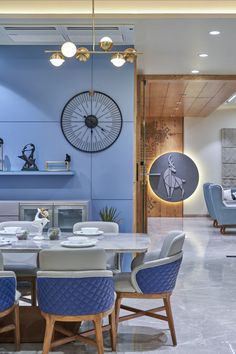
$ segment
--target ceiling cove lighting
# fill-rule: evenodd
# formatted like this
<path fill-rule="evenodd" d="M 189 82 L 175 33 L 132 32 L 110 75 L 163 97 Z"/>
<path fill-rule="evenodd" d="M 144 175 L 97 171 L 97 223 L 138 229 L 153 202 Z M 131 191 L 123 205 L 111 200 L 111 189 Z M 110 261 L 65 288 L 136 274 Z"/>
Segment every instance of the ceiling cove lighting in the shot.
<path fill-rule="evenodd" d="M 220 35 L 221 32 L 217 30 L 213 30 L 209 32 L 210 35 L 215 36 Z"/>
<path fill-rule="evenodd" d="M 208 54 L 206 53 L 201 53 L 197 55 L 200 56 L 198 57 L 204 58 L 208 57 Z"/>
<path fill-rule="evenodd" d="M 90 59 L 91 55 L 110 54 L 111 58 L 110 60 L 112 64 L 116 67 L 120 67 L 127 63 L 134 63 L 136 59 L 138 54 L 143 54 L 137 52 L 136 48 L 128 48 L 123 51 L 110 51 L 113 47 L 113 40 L 109 36 L 105 36 L 99 40 L 99 45 L 100 49 L 98 50 L 96 49 L 95 36 L 95 13 L 94 9 L 95 5 L 95 0 L 92 0 L 92 44 L 92 51 L 85 47 L 77 47 L 73 42 L 67 41 L 63 43 L 60 50 L 46 50 L 45 53 L 52 53 L 49 59 L 52 65 L 59 67 L 63 64 L 66 58 L 70 58 L 75 57 L 78 61 L 85 62 Z"/>
<path fill-rule="evenodd" d="M 192 70 L 191 73 L 194 74 L 198 74 L 199 72 L 199 70 Z"/>
<path fill-rule="evenodd" d="M 229 103 L 235 99 L 236 97 L 236 93 L 234 94 L 225 102 Z"/>

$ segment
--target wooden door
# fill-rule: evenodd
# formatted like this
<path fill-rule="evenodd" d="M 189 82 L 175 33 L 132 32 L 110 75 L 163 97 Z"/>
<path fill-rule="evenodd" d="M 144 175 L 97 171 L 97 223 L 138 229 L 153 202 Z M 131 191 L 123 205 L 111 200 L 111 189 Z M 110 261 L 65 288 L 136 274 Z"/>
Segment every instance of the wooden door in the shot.
<path fill-rule="evenodd" d="M 168 83 L 155 82 L 155 80 L 149 80 L 139 77 L 137 87 L 137 110 L 136 133 L 136 224 L 136 230 L 140 232 L 146 232 L 147 228 L 147 217 L 181 217 L 183 214 L 183 202 L 176 203 L 163 201 L 154 194 L 148 182 L 148 174 L 152 164 L 157 157 L 170 151 L 183 152 L 183 117 L 163 116 L 163 103 L 168 106 L 168 98 L 167 91 Z"/>

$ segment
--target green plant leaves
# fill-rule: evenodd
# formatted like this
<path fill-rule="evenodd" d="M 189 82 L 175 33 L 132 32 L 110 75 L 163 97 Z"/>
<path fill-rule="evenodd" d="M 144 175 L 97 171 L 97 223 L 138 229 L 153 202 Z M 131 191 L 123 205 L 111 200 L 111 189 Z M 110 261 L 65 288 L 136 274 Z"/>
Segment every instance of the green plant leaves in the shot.
<path fill-rule="evenodd" d="M 119 217 L 120 214 L 118 213 L 116 208 L 112 207 L 105 206 L 104 208 L 100 210 L 99 214 L 102 221 L 113 222 L 119 223 L 122 220 Z"/>

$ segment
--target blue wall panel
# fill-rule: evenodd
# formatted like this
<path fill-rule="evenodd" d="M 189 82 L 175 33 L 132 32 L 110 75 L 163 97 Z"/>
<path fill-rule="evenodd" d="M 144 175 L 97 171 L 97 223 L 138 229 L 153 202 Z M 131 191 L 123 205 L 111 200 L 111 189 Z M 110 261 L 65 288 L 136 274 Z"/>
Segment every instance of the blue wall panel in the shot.
<path fill-rule="evenodd" d="M 45 47 L 39 46 L 0 46 L 0 53 L 0 136 L 5 140 L 4 149 L 6 168 L 13 170 L 19 170 L 23 162 L 17 158 L 25 144 L 33 142 L 36 146 L 36 161 L 40 169 L 44 169 L 45 160 L 61 160 L 65 158 L 65 154 L 69 153 L 72 158 L 72 168 L 77 173 L 73 177 L 0 177 L 0 198 L 5 200 L 62 199 L 90 199 L 93 212 L 92 218 L 97 219 L 100 208 L 106 205 L 115 206 L 120 211 L 122 220 L 121 230 L 128 231 L 132 230 L 133 194 L 133 164 L 134 72 L 133 65 L 127 64 L 123 67 L 118 69 L 111 64 L 108 56 L 104 55 L 94 58 L 94 89 L 110 95 L 118 104 L 122 112 L 124 123 L 120 137 L 113 146 L 102 152 L 94 154 L 83 153 L 73 148 L 64 138 L 60 126 L 60 118 L 63 107 L 74 94 L 91 89 L 91 73 L 92 59 L 86 63 L 80 63 L 73 59 L 68 59 L 61 68 L 55 68 L 48 62 L 48 55 L 44 53 Z"/>

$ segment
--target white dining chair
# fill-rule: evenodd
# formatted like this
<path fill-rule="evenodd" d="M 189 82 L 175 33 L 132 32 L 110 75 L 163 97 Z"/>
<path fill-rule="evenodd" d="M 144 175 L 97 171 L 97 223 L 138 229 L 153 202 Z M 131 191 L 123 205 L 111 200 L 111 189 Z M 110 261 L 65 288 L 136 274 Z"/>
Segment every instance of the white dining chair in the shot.
<path fill-rule="evenodd" d="M 3 255 L 4 269 L 10 271 L 14 271 L 19 282 L 29 282 L 31 285 L 31 301 L 32 305 L 36 305 L 36 283 L 37 261 L 37 253 L 20 253 L 4 252 Z M 30 233 L 38 234 L 41 231 L 39 226 L 35 225 L 34 222 L 26 221 L 8 221 L 0 223 L 0 231 L 7 227 L 22 227 L 20 228 L 27 231 Z M 7 234 L 7 238 L 14 237 Z"/>
<path fill-rule="evenodd" d="M 80 222 L 76 223 L 73 227 L 73 232 L 79 231 L 83 228 L 89 227 L 93 227 L 97 228 L 101 231 L 102 231 L 106 234 L 113 234 L 114 236 L 118 234 L 119 232 L 119 226 L 118 224 L 114 222 L 94 221 L 88 221 L 86 222 Z M 120 272 L 121 270 L 121 263 L 120 254 L 118 253 L 110 252 L 106 252 L 107 254 L 107 269 L 111 270 L 115 273 Z"/>

